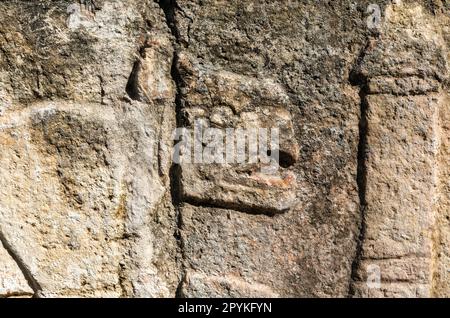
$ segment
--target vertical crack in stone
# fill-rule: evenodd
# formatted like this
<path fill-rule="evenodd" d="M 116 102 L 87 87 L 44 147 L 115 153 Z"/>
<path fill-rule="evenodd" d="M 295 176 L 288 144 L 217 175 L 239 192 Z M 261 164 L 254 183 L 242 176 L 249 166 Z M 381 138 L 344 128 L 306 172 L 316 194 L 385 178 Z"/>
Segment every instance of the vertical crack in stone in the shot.
<path fill-rule="evenodd" d="M 373 40 L 372 38 L 369 38 L 360 53 L 355 64 L 355 65 L 350 74 L 350 83 L 354 86 L 359 87 L 360 108 L 359 131 L 359 138 L 357 160 L 357 179 L 358 193 L 360 204 L 360 217 L 359 234 L 354 259 L 352 263 L 352 269 L 349 282 L 349 287 L 348 296 L 350 297 L 354 295 L 354 291 L 353 284 L 355 280 L 357 271 L 361 262 L 363 250 L 363 243 L 365 239 L 366 227 L 366 205 L 367 207 L 366 196 L 367 175 L 366 166 L 367 140 L 367 131 L 368 127 L 367 122 L 367 79 L 359 72 L 359 68 Z"/>
<path fill-rule="evenodd" d="M 177 66 L 179 52 L 178 51 L 180 46 L 182 45 L 180 39 L 180 33 L 176 25 L 175 16 L 175 10 L 180 8 L 175 0 L 156 0 L 156 2 L 164 12 L 167 25 L 171 32 L 175 40 L 171 72 L 172 79 L 176 87 L 175 105 L 176 117 L 176 127 L 181 127 L 183 123 L 182 112 L 182 96 L 181 92 L 182 82 L 182 78 Z M 179 283 L 177 287 L 175 297 L 180 298 L 182 297 L 182 287 L 186 274 L 184 263 L 185 258 L 184 251 L 184 245 L 181 234 L 182 222 L 182 218 L 180 209 L 182 204 L 181 193 L 182 193 L 181 176 L 181 167 L 173 162 L 170 171 L 170 187 L 172 202 L 176 212 L 177 226 L 174 236 L 177 241 L 180 255 L 181 255 L 181 271 L 182 271 Z"/>
<path fill-rule="evenodd" d="M 366 209 L 367 205 L 366 196 L 367 174 L 366 165 L 367 141 L 367 102 L 364 89 L 362 87 L 360 94 L 361 101 L 360 108 L 359 136 L 357 173 L 357 178 L 358 192 L 360 204 L 360 218 L 359 233 L 354 261 L 353 260 L 349 288 L 349 295 L 353 295 L 354 292 L 351 284 L 355 281 L 356 272 L 359 267 L 362 258 L 363 250 L 363 244 L 365 240 L 366 228 Z"/>
<path fill-rule="evenodd" d="M 3 246 L 8 253 L 16 263 L 18 267 L 22 273 L 28 284 L 30 286 L 34 293 L 33 297 L 37 298 L 40 297 L 42 289 L 40 285 L 34 277 L 23 260 L 14 249 L 8 242 L 6 238 L 0 230 L 0 241 Z"/>
<path fill-rule="evenodd" d="M 177 4 L 176 0 L 156 0 L 156 2 L 164 12 L 167 25 L 169 28 L 172 34 L 175 38 L 178 45 L 180 37 L 180 33 L 176 25 L 175 18 L 175 10 L 179 8 L 178 4 Z"/>
<path fill-rule="evenodd" d="M 104 87 L 105 83 L 104 82 L 103 76 L 99 75 L 98 75 L 100 90 L 100 103 L 103 104 L 105 103 L 105 97 L 106 95 Z"/>

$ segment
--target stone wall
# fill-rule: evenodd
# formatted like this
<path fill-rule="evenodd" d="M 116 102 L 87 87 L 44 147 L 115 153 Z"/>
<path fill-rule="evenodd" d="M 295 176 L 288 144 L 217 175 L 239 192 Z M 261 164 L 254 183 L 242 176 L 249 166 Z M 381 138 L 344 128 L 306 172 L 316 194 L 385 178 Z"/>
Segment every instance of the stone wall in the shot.
<path fill-rule="evenodd" d="M 210 0 L 61 0 L 0 1 L 0 297 L 450 297 L 450 146 L 449 75 L 450 4 L 445 0 L 230 1 Z M 217 164 L 173 161 L 174 128 L 194 129 L 199 122 L 203 128 L 280 128 L 279 172 L 275 177 L 258 162 Z"/>

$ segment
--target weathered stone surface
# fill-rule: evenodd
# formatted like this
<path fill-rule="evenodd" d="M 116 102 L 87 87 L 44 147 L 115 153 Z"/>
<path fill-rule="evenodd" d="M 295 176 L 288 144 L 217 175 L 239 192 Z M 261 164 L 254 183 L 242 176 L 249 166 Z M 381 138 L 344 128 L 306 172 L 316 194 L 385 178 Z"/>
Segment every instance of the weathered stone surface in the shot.
<path fill-rule="evenodd" d="M 17 264 L 1 243 L 0 246 L 0 298 L 5 297 L 26 296 L 30 297 L 33 293 L 33 291 L 27 282 L 23 274 Z"/>
<path fill-rule="evenodd" d="M 367 45 L 365 54 L 358 67 L 359 76 L 366 79 L 368 86 L 362 87 L 364 108 L 364 129 L 366 133 L 363 151 L 365 170 L 363 178 L 364 196 L 364 230 L 357 280 L 367 281 L 364 272 L 370 266 L 379 266 L 381 287 L 368 287 L 364 284 L 355 284 L 355 295 L 361 296 L 394 297 L 430 297 L 434 294 L 433 283 L 436 242 L 434 232 L 440 230 L 436 228 L 439 173 L 438 153 L 441 141 L 441 131 L 439 127 L 439 113 L 441 108 L 448 107 L 441 84 L 447 77 L 447 70 L 445 42 L 438 27 L 425 15 L 421 6 L 408 6 L 399 4 L 387 7 L 386 20 L 382 35 Z"/>
<path fill-rule="evenodd" d="M 373 0 L 353 1 L 162 0 L 0 1 L 0 289 L 0 297 L 367 297 L 450 297 L 450 190 L 449 55 L 450 31 L 449 5 L 446 1 L 378 0 L 381 21 L 370 16 L 378 9 Z M 181 164 L 172 158 L 175 126 L 190 132 L 198 127 L 215 129 L 215 137 L 231 129 L 280 128 L 280 147 L 264 149 L 267 157 L 279 151 L 279 167 L 262 161 L 219 164 L 194 157 L 196 137 L 190 150 L 185 144 Z M 202 151 L 210 142 L 201 139 Z M 183 160 L 191 149 L 191 161 Z"/>
<path fill-rule="evenodd" d="M 248 294 L 262 296 L 347 296 L 359 224 L 358 197 L 356 179 L 359 101 L 357 88 L 352 87 L 347 78 L 361 46 L 364 35 L 350 32 L 339 18 L 327 11 L 316 16 L 316 4 L 299 2 L 261 4 L 255 1 L 201 2 L 177 1 L 182 10 L 176 10 L 174 19 L 181 48 L 178 52 L 178 67 L 182 114 L 186 117 L 181 124 L 191 124 L 191 118 L 205 117 L 217 125 L 214 111 L 231 108 L 225 117 L 227 127 L 252 124 L 252 120 L 232 113 L 252 111 L 256 119 L 260 116 L 272 126 L 279 120 L 276 111 L 283 112 L 285 130 L 283 134 L 290 142 L 280 145 L 290 164 L 280 170 L 291 175 L 285 182 L 259 184 L 247 176 L 248 172 L 228 167 L 202 169 L 201 174 L 187 166 L 181 165 L 181 184 L 187 202 L 199 207 L 186 206 L 181 208 L 181 228 L 184 253 L 185 279 L 182 284 L 181 293 L 187 296 L 242 296 Z M 332 3 L 336 10 L 344 10 L 357 21 L 358 7 Z M 230 192 L 226 186 L 228 173 L 240 176 L 230 182 L 238 193 Z M 320 27 L 339 29 L 331 40 L 331 34 L 316 32 Z M 231 278 L 228 285 L 220 283 L 222 276 Z M 199 186 L 204 178 L 210 182 L 205 186 Z M 272 207 L 272 211 L 261 211 L 261 207 Z M 268 180 L 269 176 L 263 175 L 260 180 Z M 266 215 L 251 215 L 259 212 Z M 199 107 L 205 111 L 196 112 Z"/>
<path fill-rule="evenodd" d="M 61 98 L 89 102 L 108 103 L 111 99 L 123 96 L 126 83 L 130 74 L 130 67 L 135 61 L 135 55 L 145 34 L 146 20 L 157 22 L 164 28 L 162 16 L 158 14 L 157 5 L 150 1 L 95 1 L 99 5 L 94 9 L 78 2 L 65 0 L 53 1 L 24 2 L 4 1 L 0 4 L 1 20 L 0 42 L 2 47 L 1 76 L 2 90 L 6 91 L 14 101 L 29 102 L 37 99 L 50 99 Z"/>
<path fill-rule="evenodd" d="M 181 163 L 181 175 L 182 199 L 200 204 L 213 205 L 240 210 L 252 210 L 256 213 L 280 213 L 290 209 L 296 204 L 295 190 L 296 184 L 295 175 L 288 168 L 298 160 L 299 147 L 295 139 L 292 118 L 287 108 L 292 105 L 287 94 L 280 85 L 269 79 L 261 80 L 215 69 L 211 66 L 201 65 L 187 54 L 179 53 L 179 71 L 183 79 L 182 90 L 183 105 L 182 114 L 187 127 L 198 129 L 199 133 L 193 132 L 193 141 L 184 155 L 189 155 L 191 160 Z M 271 127 L 279 129 L 279 158 L 282 165 L 276 173 L 264 172 L 264 166 L 269 170 L 270 163 L 252 162 L 248 157 L 251 144 L 262 146 L 263 139 L 266 143 L 264 157 L 270 149 Z M 242 129 L 242 135 L 229 135 L 225 132 L 220 139 L 225 141 L 224 148 L 220 153 L 220 157 L 208 158 L 205 151 L 197 152 L 198 137 L 203 134 L 199 129 L 216 128 L 215 135 L 223 132 L 218 129 Z M 250 134 L 252 129 L 265 128 L 269 130 L 262 136 L 252 141 Z M 245 142 L 246 156 L 240 163 L 236 149 L 241 141 Z M 228 146 L 233 148 L 227 153 Z M 259 155 L 260 149 L 255 149 Z"/>
<path fill-rule="evenodd" d="M 438 160 L 439 166 L 439 195 L 437 207 L 437 211 L 436 230 L 433 237 L 435 246 L 435 254 L 436 260 L 434 288 L 435 296 L 442 297 L 449 297 L 450 292 L 450 235 L 449 231 L 450 225 L 450 173 L 450 107 L 450 93 L 448 89 L 441 102 L 439 121 L 441 129 L 440 133 L 442 138 Z"/>
<path fill-rule="evenodd" d="M 173 58 L 173 48 L 168 34 L 160 33 L 149 33 L 141 50 L 141 58 L 136 62 L 127 86 L 127 93 L 134 99 L 147 102 L 155 100 L 173 100 L 175 93 L 175 89 L 173 81 L 170 76 Z"/>
<path fill-rule="evenodd" d="M 158 282 L 158 291 L 152 291 L 154 280 L 158 281 L 157 271 L 149 262 L 153 257 L 154 250 L 149 218 L 150 211 L 160 205 L 166 191 L 164 178 L 158 174 L 160 170 L 167 172 L 164 167 L 158 167 L 158 160 L 153 160 L 158 148 L 151 127 L 157 127 L 157 120 L 146 106 L 136 104 L 125 112 L 102 112 L 100 105 L 61 103 L 54 102 L 36 105 L 13 115 L 1 118 L 1 144 L 5 148 L 1 155 L 1 172 L 3 176 L 0 191 L 2 233 L 35 279 L 43 296 L 68 295 L 119 296 L 121 292 L 121 270 L 131 271 L 130 275 L 137 275 L 133 284 L 145 284 L 134 288 L 137 293 L 169 295 L 164 282 Z"/>
<path fill-rule="evenodd" d="M 181 295 L 189 297 L 204 297 L 209 296 L 242 297 L 246 295 L 265 297 L 307 295 L 311 292 L 301 282 L 315 279 L 311 271 L 322 270 L 316 275 L 326 275 L 326 268 L 331 266 L 340 271 L 335 273 L 336 276 L 345 278 L 347 269 L 341 263 L 345 263 L 345 255 L 342 260 L 326 256 L 337 249 L 326 246 L 333 238 L 329 233 L 327 237 L 323 236 L 323 247 L 314 246 L 315 250 L 305 244 L 304 234 L 300 231 L 292 232 L 293 225 L 299 230 L 302 226 L 307 227 L 309 220 L 296 220 L 296 215 L 291 213 L 273 218 L 262 215 L 245 215 L 237 212 L 215 209 L 194 207 L 187 205 L 182 208 L 181 232 L 184 248 L 186 275 L 182 285 Z M 312 259 L 321 261 L 320 267 L 314 266 L 310 263 Z M 325 285 L 318 282 L 317 291 L 327 290 Z M 319 229 L 322 235 L 326 235 L 326 229 Z M 329 293 L 334 293 L 330 288 Z"/>
<path fill-rule="evenodd" d="M 20 266 L 29 276 L 35 297 L 71 296 L 156 297 L 174 295 L 179 278 L 176 256 L 178 248 L 176 240 L 172 239 L 176 224 L 176 215 L 170 199 L 171 132 L 175 124 L 174 107 L 175 92 L 170 70 L 173 50 L 163 12 L 154 1 L 98 1 L 92 2 L 42 1 L 32 3 L 7 1 L 0 4 L 1 25 L 0 36 L 2 48 L 0 86 L 1 105 L 0 132 L 1 154 L 0 233 L 20 261 Z M 129 82 L 151 88 L 145 99 L 126 95 Z M 130 79 L 134 65 L 139 65 L 145 70 L 136 80 Z M 139 56 L 140 47 L 145 47 L 145 57 Z"/>
<path fill-rule="evenodd" d="M 368 132 L 366 154 L 367 152 L 367 174 L 366 197 L 367 206 L 365 214 L 366 230 L 363 256 L 370 259 L 393 258 L 414 255 L 418 257 L 431 257 L 431 237 L 434 220 L 433 212 L 434 196 L 430 196 L 436 189 L 436 159 L 438 139 L 436 133 L 436 113 L 439 107 L 439 99 L 435 96 L 393 98 L 392 96 L 377 95 L 367 97 L 368 111 Z M 394 162 L 391 158 L 397 158 Z"/>

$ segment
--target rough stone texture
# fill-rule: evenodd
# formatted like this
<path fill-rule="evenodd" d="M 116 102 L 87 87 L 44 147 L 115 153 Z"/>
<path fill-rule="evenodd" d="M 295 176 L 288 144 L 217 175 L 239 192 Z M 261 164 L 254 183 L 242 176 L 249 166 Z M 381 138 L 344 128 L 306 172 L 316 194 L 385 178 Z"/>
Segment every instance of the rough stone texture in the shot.
<path fill-rule="evenodd" d="M 158 0 L 63 0 L 15 1 L 0 1 L 0 297 L 353 297 L 450 297 L 450 197 L 449 26 L 449 2 L 444 0 L 409 1 L 371 0 L 356 1 Z M 280 128 L 279 174 L 262 162 L 220 164 L 172 161 L 173 128 L 194 129 L 197 123 L 203 128 Z M 375 30 L 367 27 L 368 5 L 377 2 L 383 19 Z M 380 285 L 370 284 L 379 277 Z"/>
<path fill-rule="evenodd" d="M 178 267 L 175 259 L 178 247 L 172 235 L 176 225 L 175 211 L 171 206 L 169 172 L 170 164 L 171 131 L 174 126 L 174 86 L 170 73 L 172 46 L 162 10 L 154 2 L 134 1 L 104 1 L 93 7 L 77 4 L 69 17 L 66 10 L 70 3 L 66 1 L 14 2 L 7 1 L 0 4 L 2 54 L 0 62 L 2 66 L 1 81 L 2 111 L 0 130 L 1 153 L 0 232 L 22 270 L 30 279 L 35 296 L 43 297 L 64 296 L 127 296 L 144 297 L 171 296 L 178 283 Z M 131 89 L 137 85 L 146 93 L 145 97 L 127 95 L 127 86 Z M 135 79 L 131 76 L 134 64 L 144 70 Z M 140 46 L 145 48 L 145 56 L 139 56 Z M 76 17 L 76 22 L 65 21 Z"/>
<path fill-rule="evenodd" d="M 189 149 L 190 163 L 181 162 L 181 196 L 184 201 L 191 201 L 197 204 L 214 205 L 241 210 L 265 213 L 278 213 L 288 210 L 296 204 L 295 188 L 296 184 L 295 175 L 286 169 L 277 175 L 264 174 L 264 168 L 269 169 L 270 163 L 265 164 L 260 162 L 252 163 L 247 159 L 239 163 L 236 150 L 238 141 L 245 142 L 249 151 L 249 144 L 257 145 L 258 140 L 249 140 L 249 135 L 245 136 L 246 129 L 278 127 L 280 136 L 279 159 L 287 168 L 298 160 L 299 147 L 296 141 L 291 115 L 287 109 L 291 105 L 289 97 L 280 85 L 269 80 L 261 80 L 215 69 L 211 66 L 199 65 L 199 62 L 180 51 L 178 58 L 179 62 L 178 67 L 183 79 L 182 97 L 183 103 L 182 113 L 186 127 L 198 129 L 212 128 L 219 129 L 233 128 L 242 129 L 243 134 L 227 140 L 227 144 L 234 143 L 230 153 L 235 156 L 225 167 L 221 164 L 230 157 L 226 156 L 219 158 L 210 158 L 203 152 L 201 158 L 196 152 L 195 140 Z M 266 141 L 270 136 L 267 130 Z M 212 131 L 217 135 L 221 132 Z M 193 138 L 198 138 L 197 132 Z M 268 140 L 267 151 L 270 147 Z M 227 138 L 225 132 L 223 138 Z"/>
<path fill-rule="evenodd" d="M 433 276 L 435 260 L 433 234 L 436 229 L 439 174 L 440 167 L 438 157 L 441 133 L 438 120 L 440 109 L 448 106 L 440 83 L 446 79 L 448 68 L 446 61 L 447 51 L 439 27 L 426 17 L 421 6 L 410 6 L 394 5 L 387 8 L 385 25 L 381 36 L 370 41 L 356 70 L 366 83 L 362 88 L 365 138 L 363 147 L 364 165 L 364 224 L 361 257 L 356 277 L 364 282 L 355 284 L 356 294 L 360 296 L 372 296 L 429 297 L 433 295 Z M 375 264 L 381 268 L 381 289 L 372 290 L 366 286 L 365 268 Z"/>
<path fill-rule="evenodd" d="M 11 297 L 26 296 L 30 297 L 33 295 L 33 291 L 27 282 L 23 274 L 17 264 L 11 256 L 3 246 L 4 245 L 0 245 L 0 297 Z"/>
<path fill-rule="evenodd" d="M 442 138 L 440 152 L 438 157 L 440 170 L 439 171 L 439 199 L 437 207 L 437 213 L 436 230 L 434 234 L 435 254 L 436 259 L 434 275 L 434 287 L 435 295 L 441 297 L 449 297 L 450 285 L 450 271 L 449 267 L 450 261 L 450 235 L 449 231 L 450 225 L 450 177 L 450 108 L 447 106 L 450 105 L 450 93 L 448 89 L 443 98 L 441 106 L 439 119 L 441 129 L 440 133 Z"/>
<path fill-rule="evenodd" d="M 143 270 L 141 265 L 153 257 L 154 251 L 149 211 L 158 207 L 164 199 L 167 183 L 159 173 L 158 161 L 153 161 L 151 152 L 157 150 L 150 128 L 159 124 L 150 112 L 136 104 L 125 112 L 103 112 L 99 105 L 46 102 L 14 114 L 14 118 L 5 115 L 2 119 L 1 145 L 4 149 L 1 155 L 2 164 L 1 199 L 2 233 L 36 281 L 36 285 L 42 295 L 83 294 L 117 296 L 128 290 L 117 289 L 128 282 L 120 280 L 123 271 L 136 276 L 133 284 L 140 284 L 141 280 L 159 280 L 156 269 L 148 263 Z M 164 282 L 158 282 L 158 290 L 141 291 L 139 287 L 134 286 L 138 293 L 168 295 Z M 11 126 L 6 127 L 4 120 Z"/>

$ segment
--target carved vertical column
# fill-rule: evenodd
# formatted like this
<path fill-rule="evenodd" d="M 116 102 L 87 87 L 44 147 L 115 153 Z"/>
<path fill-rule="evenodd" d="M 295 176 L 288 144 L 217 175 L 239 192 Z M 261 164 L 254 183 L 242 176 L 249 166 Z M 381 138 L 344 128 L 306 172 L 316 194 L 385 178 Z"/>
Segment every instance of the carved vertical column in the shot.
<path fill-rule="evenodd" d="M 438 189 L 438 157 L 440 134 L 438 121 L 440 107 L 444 102 L 441 92 L 441 83 L 445 77 L 446 64 L 442 49 L 444 41 L 420 6 L 412 7 L 395 6 L 387 8 L 385 29 L 375 45 L 369 47 L 359 67 L 360 75 L 365 78 L 363 101 L 366 111 L 365 178 L 365 204 L 363 241 L 361 257 L 356 274 L 355 295 L 366 297 L 426 297 L 432 295 L 432 279 L 434 264 L 434 246 L 433 237 Z"/>
<path fill-rule="evenodd" d="M 437 228 L 434 238 L 436 243 L 435 250 L 436 261 L 434 275 L 434 296 L 441 297 L 450 297 L 450 234 L 449 230 L 450 226 L 450 111 L 449 107 L 450 103 L 450 96 L 448 91 L 444 93 L 440 110 L 441 144 L 439 158 L 439 201 L 437 211 L 437 218 L 436 222 Z"/>

